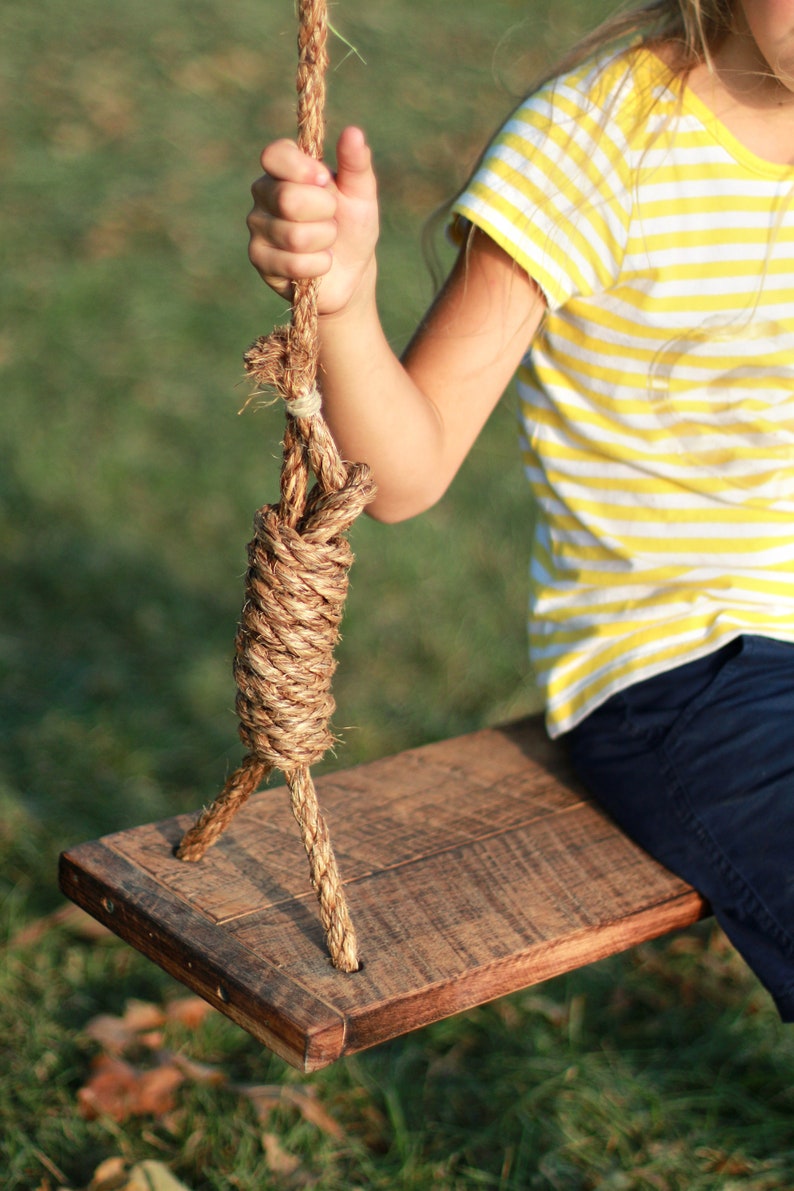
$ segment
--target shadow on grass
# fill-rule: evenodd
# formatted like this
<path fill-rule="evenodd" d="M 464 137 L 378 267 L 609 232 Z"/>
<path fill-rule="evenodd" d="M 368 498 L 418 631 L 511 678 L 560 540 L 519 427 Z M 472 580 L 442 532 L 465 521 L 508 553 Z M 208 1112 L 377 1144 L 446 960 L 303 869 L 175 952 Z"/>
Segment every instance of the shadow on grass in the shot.
<path fill-rule="evenodd" d="M 54 863 L 59 850 L 84 838 L 196 807 L 212 796 L 230 761 L 226 754 L 236 741 L 230 666 L 235 616 L 226 591 L 218 598 L 180 583 L 163 558 L 144 553 L 123 540 L 97 534 L 76 509 L 39 503 L 23 488 L 8 460 L 0 470 L 3 548 L 0 563 L 0 666 L 2 670 L 2 721 L 0 727 L 0 794 L 4 803 L 6 826 L 2 839 L 4 880 L 30 894 L 35 912 L 51 908 L 56 895 Z M 226 681 L 229 701 L 217 702 Z"/>
<path fill-rule="evenodd" d="M 794 1148 L 782 1145 L 792 1107 L 791 1070 L 794 1053 L 792 1034 L 779 1024 L 770 1003 L 713 923 L 703 923 L 671 940 L 649 944 L 402 1039 L 353 1062 L 356 1078 L 379 1095 L 407 1154 L 420 1138 L 424 1164 L 457 1154 L 456 1169 L 486 1172 L 499 1188 L 689 1187 L 716 1188 L 730 1172 L 758 1190 L 793 1186 Z"/>

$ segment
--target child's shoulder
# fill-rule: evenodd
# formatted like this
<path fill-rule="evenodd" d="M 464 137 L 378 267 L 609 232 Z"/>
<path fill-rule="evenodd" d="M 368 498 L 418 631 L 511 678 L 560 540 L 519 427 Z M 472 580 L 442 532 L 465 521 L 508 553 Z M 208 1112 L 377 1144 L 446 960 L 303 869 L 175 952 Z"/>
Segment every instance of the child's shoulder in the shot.
<path fill-rule="evenodd" d="M 636 45 L 591 57 L 572 69 L 551 79 L 525 101 L 525 109 L 546 112 L 550 120 L 556 122 L 567 117 L 579 120 L 585 117 L 589 120 L 616 125 L 628 135 L 644 123 L 644 117 L 657 107 L 676 104 L 679 93 L 676 84 L 677 77 L 671 66 L 654 47 Z"/>

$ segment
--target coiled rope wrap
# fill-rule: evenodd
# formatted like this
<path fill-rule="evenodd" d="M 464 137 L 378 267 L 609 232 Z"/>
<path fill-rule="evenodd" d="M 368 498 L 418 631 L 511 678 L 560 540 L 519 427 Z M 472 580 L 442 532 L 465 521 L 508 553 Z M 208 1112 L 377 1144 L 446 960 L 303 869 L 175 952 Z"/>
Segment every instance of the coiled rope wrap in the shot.
<path fill-rule="evenodd" d="M 259 386 L 274 388 L 286 401 L 287 416 L 278 505 L 266 505 L 257 512 L 248 553 L 245 598 L 235 644 L 236 707 L 246 756 L 213 803 L 185 835 L 176 853 L 183 860 L 198 861 L 221 834 L 241 805 L 277 767 L 285 773 L 292 805 L 302 836 L 333 966 L 350 973 L 359 967 L 356 939 L 326 825 L 319 809 L 310 769 L 334 742 L 328 723 L 335 707 L 330 688 L 352 553 L 345 534 L 376 491 L 367 467 L 342 461 L 321 414 L 317 375 L 318 342 L 317 281 L 295 283 L 291 324 L 259 339 L 245 354 L 245 368 Z M 325 0 L 298 0 L 298 145 L 319 159 L 322 155 L 327 49 L 327 13 Z"/>

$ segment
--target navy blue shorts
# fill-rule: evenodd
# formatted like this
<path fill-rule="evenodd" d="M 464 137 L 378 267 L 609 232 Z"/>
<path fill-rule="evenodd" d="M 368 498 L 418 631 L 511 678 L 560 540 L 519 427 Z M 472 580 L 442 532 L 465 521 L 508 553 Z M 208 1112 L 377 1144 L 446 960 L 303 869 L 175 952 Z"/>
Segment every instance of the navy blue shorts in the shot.
<path fill-rule="evenodd" d="M 794 644 L 746 635 L 704 658 L 638 684 L 612 697 L 565 737 L 576 770 L 586 786 L 628 835 L 668 868 L 686 880 L 708 900 L 721 927 L 772 995 L 783 1021 L 794 1022 Z"/>

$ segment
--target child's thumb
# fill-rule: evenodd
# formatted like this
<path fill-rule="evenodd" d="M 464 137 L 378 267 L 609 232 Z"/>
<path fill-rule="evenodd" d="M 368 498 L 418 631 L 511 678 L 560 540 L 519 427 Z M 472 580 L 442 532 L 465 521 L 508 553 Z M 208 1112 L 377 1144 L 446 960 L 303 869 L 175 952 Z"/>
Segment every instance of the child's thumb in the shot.
<path fill-rule="evenodd" d="M 336 183 L 338 188 L 343 194 L 352 198 L 369 199 L 374 198 L 376 189 L 375 177 L 372 167 L 372 156 L 361 128 L 349 127 L 342 132 L 337 143 L 337 162 Z"/>

